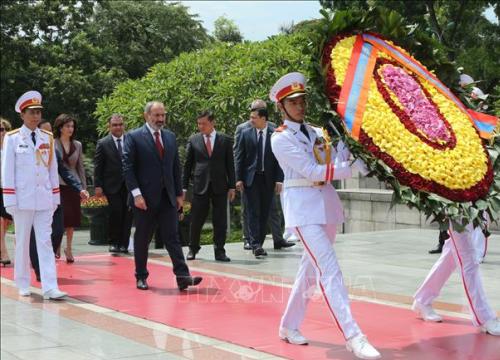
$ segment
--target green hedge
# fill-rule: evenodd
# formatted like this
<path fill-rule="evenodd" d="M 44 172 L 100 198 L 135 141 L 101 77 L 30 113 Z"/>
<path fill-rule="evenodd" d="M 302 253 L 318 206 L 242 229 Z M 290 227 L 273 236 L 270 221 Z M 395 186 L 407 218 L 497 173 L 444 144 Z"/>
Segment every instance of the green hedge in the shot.
<path fill-rule="evenodd" d="M 143 79 L 127 81 L 117 86 L 111 95 L 100 100 L 95 114 L 99 118 L 98 129 L 101 133 L 105 132 L 107 119 L 114 112 L 125 114 L 128 130 L 143 125 L 143 109 L 146 102 L 156 100 L 165 102 L 169 116 L 168 125 L 182 141 L 196 131 L 196 115 L 205 108 L 215 112 L 218 129 L 231 135 L 236 125 L 248 119 L 248 108 L 251 101 L 257 98 L 268 100 L 269 90 L 278 78 L 291 71 L 307 72 L 311 69 L 310 56 L 304 53 L 308 40 L 308 32 L 301 32 L 290 35 L 279 35 L 262 42 L 256 42 L 231 45 L 220 43 L 199 51 L 182 54 L 171 62 L 156 64 Z M 314 109 L 309 115 L 312 120 L 316 116 Z"/>

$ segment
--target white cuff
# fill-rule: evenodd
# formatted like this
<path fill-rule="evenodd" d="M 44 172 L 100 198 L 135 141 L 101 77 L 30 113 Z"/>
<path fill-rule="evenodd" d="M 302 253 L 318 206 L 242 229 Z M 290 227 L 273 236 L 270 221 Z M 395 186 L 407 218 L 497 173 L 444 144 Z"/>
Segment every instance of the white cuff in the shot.
<path fill-rule="evenodd" d="M 131 191 L 131 192 L 133 196 L 134 197 L 138 197 L 136 196 L 142 195 L 142 194 L 139 188 L 136 188 Z"/>

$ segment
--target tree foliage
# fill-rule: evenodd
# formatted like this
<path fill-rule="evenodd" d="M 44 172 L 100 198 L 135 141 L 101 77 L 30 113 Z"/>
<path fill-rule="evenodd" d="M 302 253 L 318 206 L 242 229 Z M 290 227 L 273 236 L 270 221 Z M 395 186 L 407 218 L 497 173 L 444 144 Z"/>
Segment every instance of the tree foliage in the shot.
<path fill-rule="evenodd" d="M 243 37 L 239 29 L 233 20 L 227 18 L 222 16 L 215 20 L 214 25 L 214 35 L 217 40 L 222 42 L 235 43 L 240 43 L 243 41 Z"/>
<path fill-rule="evenodd" d="M 79 120 L 77 136 L 85 142 L 94 140 L 96 133 L 96 120 L 92 115 L 98 98 L 112 92 L 115 86 L 127 79 L 143 76 L 152 65 L 158 62 L 170 60 L 182 52 L 201 48 L 210 39 L 196 17 L 188 14 L 186 7 L 176 3 L 166 4 L 161 1 L 134 1 L 88 0 L 12 0 L 1 2 L 1 45 L 1 115 L 15 121 L 19 125 L 18 115 L 14 113 L 15 100 L 25 91 L 35 89 L 42 93 L 44 105 L 44 118 L 53 119 L 62 112 L 75 114 Z"/>
<path fill-rule="evenodd" d="M 180 139 L 185 139 L 196 130 L 196 115 L 203 110 L 210 109 L 215 113 L 218 129 L 229 134 L 233 133 L 236 125 L 248 119 L 249 105 L 257 97 L 268 101 L 269 90 L 277 79 L 288 72 L 301 71 L 307 72 L 310 67 L 310 57 L 303 53 L 304 46 L 307 42 L 307 37 L 302 32 L 289 36 L 279 35 L 262 42 L 231 45 L 224 43 L 217 43 L 208 48 L 195 52 L 182 54 L 172 62 L 158 64 L 142 79 L 128 81 L 119 85 L 112 94 L 103 98 L 98 104 L 96 114 L 99 119 L 99 131 L 105 131 L 106 120 L 111 113 L 119 111 L 126 116 L 128 128 L 136 128 L 144 123 L 142 115 L 144 105 L 149 101 L 158 100 L 165 103 L 169 117 L 169 125 Z M 317 114 L 313 109 L 310 115 L 313 120 Z M 310 100 L 313 104 L 316 100 L 314 94 Z"/>
<path fill-rule="evenodd" d="M 426 34 L 439 42 L 449 61 L 457 67 L 462 66 L 465 72 L 480 82 L 478 86 L 487 93 L 494 92 L 494 88 L 499 84 L 500 78 L 499 64 L 500 52 L 500 24 L 491 22 L 483 15 L 489 7 L 494 11 L 498 19 L 500 8 L 497 1 L 481 0 L 463 0 L 455 1 L 433 0 L 414 1 L 396 0 L 320 0 L 321 5 L 326 9 L 337 11 L 342 10 L 357 10 L 367 14 L 377 8 L 383 8 L 394 11 L 401 15 L 407 25 Z M 454 87 L 459 79 L 455 79 Z"/>

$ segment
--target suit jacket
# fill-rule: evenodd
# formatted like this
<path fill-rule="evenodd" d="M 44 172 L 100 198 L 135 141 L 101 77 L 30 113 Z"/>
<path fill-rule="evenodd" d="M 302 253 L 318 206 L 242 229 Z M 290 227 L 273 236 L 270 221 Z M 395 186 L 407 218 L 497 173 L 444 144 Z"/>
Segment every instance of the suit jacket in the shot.
<path fill-rule="evenodd" d="M 97 142 L 97 144 L 94 159 L 94 180 L 95 186 L 103 188 L 104 194 L 115 194 L 119 192 L 124 182 L 122 163 L 122 157 L 118 150 L 116 145 L 111 135 L 108 135 Z M 123 141 L 122 150 L 123 151 L 125 141 Z"/>
<path fill-rule="evenodd" d="M 181 173 L 178 151 L 175 134 L 168 130 L 162 129 L 161 134 L 164 150 L 164 155 L 162 160 L 156 148 L 153 137 L 148 129 L 147 125 L 145 125 L 127 134 L 125 138 L 125 143 L 123 155 L 123 168 L 126 185 L 130 192 L 138 187 L 146 201 L 148 208 L 153 207 L 159 207 L 161 200 L 161 194 L 164 188 L 169 201 L 172 206 L 176 207 L 176 196 L 182 196 Z M 131 206 L 133 206 L 133 200 L 131 199 Z"/>
<path fill-rule="evenodd" d="M 74 176 L 80 180 L 83 189 L 87 189 L 86 175 L 83 163 L 83 148 L 81 142 L 73 139 L 73 143 L 75 150 L 68 158 L 68 163 L 66 163 L 67 168 Z M 54 142 L 55 144 L 55 148 L 60 151 L 64 159 L 65 150 L 60 141 L 57 137 Z M 59 179 L 61 185 L 68 185 L 61 176 Z"/>
<path fill-rule="evenodd" d="M 222 194 L 227 193 L 228 189 L 235 188 L 235 180 L 234 163 L 232 147 L 232 139 L 223 133 L 216 132 L 214 143 L 212 147 L 212 154 L 209 158 L 204 139 L 202 133 L 197 133 L 189 138 L 186 148 L 186 160 L 184 165 L 183 182 L 183 188 L 187 190 L 192 177 L 193 179 L 193 189 L 194 193 L 200 195 L 206 193 L 210 183 L 213 194 Z"/>
<path fill-rule="evenodd" d="M 59 176 L 63 179 L 66 184 L 72 188 L 73 188 L 73 190 L 77 192 L 81 192 L 82 188 L 81 182 L 79 180 L 66 166 L 63 161 L 62 155 L 59 150 L 55 147 L 55 151 L 58 167 L 58 172 Z"/>
<path fill-rule="evenodd" d="M 256 135 L 256 131 L 254 127 L 250 127 L 243 130 L 239 138 L 237 155 L 235 160 L 236 174 L 237 181 L 243 181 L 246 187 L 252 186 L 256 170 L 257 164 L 257 146 L 258 140 Z M 268 123 L 265 148 L 263 156 L 264 164 L 264 174 L 266 179 L 266 183 L 271 184 L 283 181 L 283 173 L 272 151 L 270 141 L 274 128 Z"/>

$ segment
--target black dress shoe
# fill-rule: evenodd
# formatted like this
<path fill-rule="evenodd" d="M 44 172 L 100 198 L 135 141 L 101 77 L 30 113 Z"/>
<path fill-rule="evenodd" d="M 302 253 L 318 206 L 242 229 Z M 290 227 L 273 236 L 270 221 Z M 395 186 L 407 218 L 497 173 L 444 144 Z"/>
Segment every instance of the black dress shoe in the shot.
<path fill-rule="evenodd" d="M 244 250 L 252 250 L 252 245 L 251 247 L 250 243 L 246 242 L 244 244 Z"/>
<path fill-rule="evenodd" d="M 438 254 L 442 253 L 442 246 L 439 246 L 435 249 L 427 251 L 430 253 L 428 254 Z"/>
<path fill-rule="evenodd" d="M 144 290 L 148 290 L 148 285 L 146 279 L 138 279 L 136 285 L 137 289 Z"/>
<path fill-rule="evenodd" d="M 129 252 L 128 253 L 128 248 L 124 246 L 122 246 L 119 248 L 119 252 L 121 253 L 128 254 Z"/>
<path fill-rule="evenodd" d="M 284 248 L 288 248 L 296 245 L 295 244 L 295 243 L 284 240 L 283 241 L 276 243 L 274 243 L 274 249 L 278 249 L 277 250 Z"/>
<path fill-rule="evenodd" d="M 219 255 L 215 255 L 215 259 L 216 261 L 225 262 L 229 262 L 232 260 L 227 256 L 225 255 L 227 254 L 217 254 Z"/>
<path fill-rule="evenodd" d="M 195 286 L 199 284 L 202 280 L 202 277 L 200 277 L 196 276 L 196 277 L 187 276 L 185 277 L 178 277 L 177 280 L 178 289 L 182 291 L 185 290 L 190 286 Z"/>
<path fill-rule="evenodd" d="M 188 252 L 188 253 L 186 257 L 187 260 L 194 260 L 196 257 L 196 252 L 194 252 L 194 251 L 190 249 Z"/>
<path fill-rule="evenodd" d="M 253 255 L 254 253 L 255 257 L 263 256 L 267 256 L 267 252 L 261 247 L 259 247 L 253 250 Z"/>
<path fill-rule="evenodd" d="M 120 251 L 120 250 L 117 246 L 113 245 L 111 245 L 109 249 L 109 252 L 112 253 L 119 253 Z"/>

